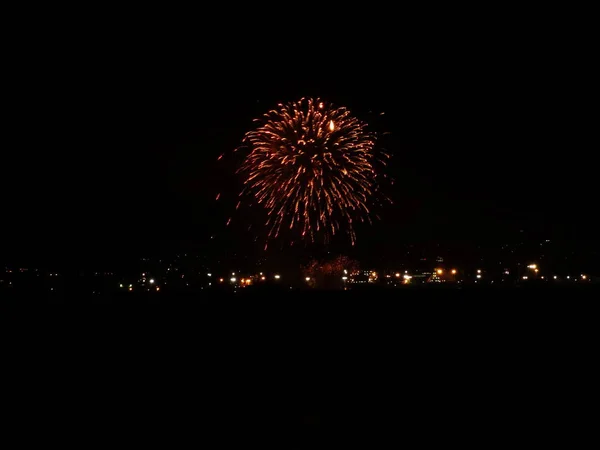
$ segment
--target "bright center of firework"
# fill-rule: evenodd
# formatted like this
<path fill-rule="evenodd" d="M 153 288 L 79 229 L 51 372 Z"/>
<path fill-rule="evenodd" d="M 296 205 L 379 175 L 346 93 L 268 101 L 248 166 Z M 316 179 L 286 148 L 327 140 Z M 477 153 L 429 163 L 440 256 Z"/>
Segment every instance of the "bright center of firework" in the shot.
<path fill-rule="evenodd" d="M 318 100 L 304 99 L 297 102 L 282 104 L 265 115 L 256 129 L 247 133 L 244 140 L 252 149 L 239 171 L 244 174 L 245 191 L 251 193 L 259 204 L 263 205 L 268 211 L 269 238 L 280 234 L 282 227 L 299 230 L 303 236 L 310 236 L 313 241 L 316 233 L 322 230 L 327 236 L 345 228 L 354 242 L 353 219 L 363 219 L 369 215 L 369 205 L 374 185 L 373 151 L 374 145 L 374 135 L 366 130 L 366 124 L 351 116 L 349 111 Z"/>

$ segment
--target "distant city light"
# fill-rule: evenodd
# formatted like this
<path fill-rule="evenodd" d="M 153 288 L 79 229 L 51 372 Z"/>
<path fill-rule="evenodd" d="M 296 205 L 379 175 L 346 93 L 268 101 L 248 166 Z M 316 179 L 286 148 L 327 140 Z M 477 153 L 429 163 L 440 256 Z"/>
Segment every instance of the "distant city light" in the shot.
<path fill-rule="evenodd" d="M 451 261 L 440 258 L 421 258 L 420 261 L 428 261 L 427 265 L 419 266 L 415 259 L 414 265 L 402 265 L 409 270 L 398 270 L 398 267 L 381 265 L 378 269 L 370 268 L 355 269 L 355 264 L 337 263 L 337 287 L 341 290 L 348 290 L 368 283 L 373 286 L 383 280 L 385 287 L 399 289 L 409 281 L 417 285 L 433 283 L 446 284 L 455 288 L 470 283 L 480 286 L 489 285 L 528 285 L 525 281 L 531 279 L 531 283 L 544 285 L 548 281 L 565 281 L 569 283 L 555 283 L 555 288 L 561 284 L 573 286 L 591 284 L 597 281 L 593 272 L 576 274 L 580 269 L 591 270 L 585 267 L 569 267 L 566 260 L 561 275 L 549 273 L 553 270 L 548 265 L 555 256 L 545 249 L 538 254 L 531 253 L 518 261 L 502 258 L 491 259 L 491 255 L 482 253 L 480 258 L 475 259 L 469 270 L 469 262 Z M 232 271 L 232 267 L 213 267 L 217 272 L 205 269 L 212 264 L 208 260 L 198 269 L 196 265 L 186 266 L 183 262 L 155 261 L 158 263 L 149 267 L 142 267 L 132 272 L 91 272 L 82 276 L 90 276 L 98 281 L 105 276 L 108 284 L 99 291 L 97 287 L 90 285 L 89 292 L 100 294 L 121 291 L 136 291 L 136 296 L 142 295 L 148 292 L 162 292 L 163 286 L 169 292 L 187 288 L 196 290 L 207 289 L 215 282 L 228 290 L 237 292 L 241 289 L 252 290 L 253 285 L 267 285 L 272 282 L 276 286 L 302 286 L 306 289 L 320 285 L 321 277 L 315 273 L 302 272 L 303 268 L 298 266 L 295 278 L 291 271 L 286 271 L 286 282 L 282 282 L 283 275 L 272 271 L 278 268 L 264 266 L 264 259 L 258 259 L 256 268 L 265 267 L 268 273 L 248 271 L 245 265 L 238 265 L 239 271 Z M 47 271 L 35 269 L 1 267 L 0 275 L 8 275 L 15 272 L 20 277 L 28 271 L 35 277 L 51 277 L 55 282 L 66 275 Z M 0 276 L 0 290 L 20 284 Z M 481 266 L 473 271 L 474 264 L 483 264 L 486 268 L 485 283 L 479 284 L 483 279 L 483 270 Z M 51 284 L 46 287 L 60 293 L 61 289 Z M 326 269 L 335 274 L 335 264 Z M 143 269 L 152 270 L 153 277 L 149 272 L 138 272 Z M 329 118 L 323 126 L 327 132 Z M 512 247 L 504 245 L 502 249 L 508 248 L 510 253 Z M 453 263 L 460 264 L 460 272 Z M 225 277 L 223 273 L 229 273 L 229 279 Z M 220 265 L 223 261 L 213 261 Z M 540 260 L 540 264 L 531 262 Z M 569 272 L 576 272 L 572 277 Z M 544 266 L 543 274 L 540 265 Z M 129 282 L 115 280 L 131 280 Z"/>

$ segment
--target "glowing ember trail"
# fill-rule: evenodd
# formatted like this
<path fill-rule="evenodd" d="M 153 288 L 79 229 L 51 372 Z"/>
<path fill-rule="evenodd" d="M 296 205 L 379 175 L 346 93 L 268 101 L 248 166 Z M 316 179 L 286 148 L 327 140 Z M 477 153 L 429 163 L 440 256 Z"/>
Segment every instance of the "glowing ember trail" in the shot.
<path fill-rule="evenodd" d="M 238 171 L 244 178 L 244 189 L 241 195 L 248 194 L 267 210 L 268 238 L 275 238 L 285 229 L 296 230 L 303 238 L 315 241 L 320 232 L 328 242 L 330 236 L 342 231 L 347 232 L 352 242 L 356 239 L 353 223 L 368 220 L 377 189 L 375 163 L 383 162 L 374 156 L 375 134 L 366 130 L 366 124 L 353 117 L 347 109 L 339 108 L 318 99 L 303 99 L 296 102 L 279 105 L 259 119 L 257 128 L 247 133 L 243 142 L 251 149 Z"/>

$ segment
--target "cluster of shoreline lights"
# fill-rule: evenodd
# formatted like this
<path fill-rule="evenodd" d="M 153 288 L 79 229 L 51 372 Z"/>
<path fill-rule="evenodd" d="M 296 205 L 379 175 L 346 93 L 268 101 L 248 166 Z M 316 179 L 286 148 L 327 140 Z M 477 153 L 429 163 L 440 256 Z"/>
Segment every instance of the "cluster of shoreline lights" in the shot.
<path fill-rule="evenodd" d="M 521 279 L 526 281 L 530 279 L 530 277 L 537 277 L 540 272 L 539 266 L 536 264 L 530 264 L 526 266 L 533 274 L 527 274 L 522 276 Z M 476 278 L 475 282 L 482 279 L 482 269 L 477 269 L 475 277 Z M 589 280 L 588 276 L 584 274 L 580 274 L 580 278 L 579 278 L 574 278 L 573 281 L 579 281 L 579 279 L 583 281 L 587 281 Z M 434 270 L 434 274 L 440 276 L 444 275 L 444 269 L 438 268 Z M 453 276 L 457 274 L 457 269 L 453 269 L 448 272 Z M 510 275 L 510 270 L 506 270 L 502 273 L 505 275 Z M 539 279 L 544 280 L 548 279 L 543 275 L 539 275 Z M 553 275 L 552 280 L 558 280 L 559 278 L 557 275 Z M 568 275 L 564 278 L 567 280 L 571 280 L 571 276 Z M 400 274 L 396 274 L 397 278 Z"/>
<path fill-rule="evenodd" d="M 232 272 L 231 277 L 228 281 L 232 284 L 238 284 L 243 287 L 251 285 L 254 281 L 266 281 L 267 277 L 262 272 L 257 276 L 252 276 L 244 278 L 238 278 L 235 272 Z M 156 285 L 156 280 L 152 278 L 146 281 L 145 273 L 141 276 L 143 277 L 141 280 L 143 286 L 147 281 L 150 286 L 157 291 L 160 291 L 160 287 Z M 118 285 L 122 289 L 126 289 L 129 291 L 134 291 L 134 284 L 129 284 L 126 286 L 122 283 Z M 275 274 L 272 279 L 279 280 L 282 278 L 279 274 Z M 219 278 L 218 281 L 220 283 L 225 283 L 225 278 Z M 207 277 L 212 278 L 212 273 L 206 273 Z M 212 282 L 209 282 L 208 285 L 212 287 Z"/>
<path fill-rule="evenodd" d="M 453 277 L 457 276 L 458 270 L 454 268 L 446 271 L 441 268 L 435 268 L 429 282 L 435 282 L 446 281 L 439 277 L 450 275 Z M 413 276 L 408 274 L 407 270 L 402 274 L 397 272 L 393 275 L 385 275 L 386 278 L 402 278 L 402 284 L 410 284 Z M 537 276 L 539 274 L 540 270 L 537 264 L 529 264 L 526 268 L 533 272 L 533 276 Z M 567 280 L 579 281 L 579 279 L 583 281 L 588 281 L 590 277 L 581 273 L 579 278 L 573 278 L 568 275 L 564 278 Z M 373 282 L 378 280 L 378 274 L 374 271 L 368 271 L 368 282 Z M 483 278 L 482 269 L 477 269 L 475 276 L 475 283 Z M 347 270 L 344 270 L 344 276 L 341 277 L 342 281 L 347 282 L 349 279 Z M 528 280 L 531 275 L 524 275 L 520 278 L 523 280 Z M 506 270 L 502 273 L 505 275 L 510 275 L 510 270 Z M 559 276 L 553 275 L 552 280 L 559 280 Z M 538 277 L 542 280 L 547 280 L 543 274 Z M 306 277 L 306 282 L 310 282 L 312 278 Z M 359 271 L 351 274 L 352 275 L 359 275 Z M 460 283 L 461 279 L 456 281 Z"/>
<path fill-rule="evenodd" d="M 238 284 L 241 286 L 248 286 L 257 281 L 265 282 L 268 278 L 261 271 L 258 276 L 252 276 L 238 279 L 235 272 L 232 272 L 231 276 L 228 281 L 232 284 Z M 414 277 L 408 274 L 407 270 L 402 274 L 398 272 L 394 273 L 395 278 L 402 278 L 402 284 L 409 284 Z M 436 268 L 430 281 L 446 281 L 440 279 L 446 272 L 443 268 Z M 147 275 L 143 272 L 141 281 L 144 285 L 147 281 L 151 288 L 160 291 L 160 286 L 157 286 L 155 279 L 151 278 L 148 280 L 144 277 Z M 532 272 L 532 277 L 538 276 L 540 270 L 537 264 L 530 264 L 526 267 Z M 375 282 L 379 277 L 376 271 L 368 271 L 368 282 Z M 344 283 L 350 281 L 348 270 L 343 270 L 344 274 L 341 278 Z M 475 281 L 482 279 L 482 269 L 476 269 Z M 590 280 L 586 274 L 580 274 L 580 278 L 574 278 L 573 281 L 579 281 L 579 279 L 586 281 Z M 118 286 L 129 291 L 133 291 L 134 285 L 130 284 L 126 287 L 122 283 Z M 447 270 L 447 273 L 455 277 L 458 273 L 457 269 Z M 280 280 L 281 276 L 278 273 L 272 276 L 274 280 Z M 531 275 L 522 275 L 521 280 L 528 280 Z M 312 278 L 306 276 L 305 281 L 310 284 Z M 218 283 L 225 283 L 225 278 L 219 278 Z M 509 269 L 502 272 L 506 275 L 510 274 Z M 551 278 L 556 281 L 560 278 L 556 275 Z M 207 277 L 211 278 L 213 273 L 207 273 Z M 571 276 L 567 275 L 565 280 L 571 280 Z M 385 278 L 392 278 L 392 275 L 387 274 Z M 359 275 L 359 272 L 354 272 L 350 275 Z M 545 280 L 545 276 L 542 275 L 538 278 Z M 212 286 L 211 281 L 208 286 Z"/>
<path fill-rule="evenodd" d="M 535 277 L 539 272 L 539 267 L 535 264 L 531 264 L 526 267 L 531 270 Z M 589 280 L 588 276 L 584 274 L 580 274 L 580 278 L 579 278 L 574 278 L 573 281 L 579 281 L 579 279 L 583 281 L 587 281 Z M 529 275 L 523 275 L 522 278 L 523 280 L 527 280 L 529 279 Z M 553 275 L 552 279 L 554 280 L 558 280 L 560 278 L 556 275 Z M 546 277 L 542 275 L 538 278 L 545 281 Z M 567 280 L 571 280 L 571 277 L 572 276 L 568 275 L 564 278 Z"/>
<path fill-rule="evenodd" d="M 152 278 L 148 279 L 148 284 L 158 292 L 159 290 L 160 292 L 160 286 L 155 286 L 156 281 Z M 126 289 L 129 291 L 133 291 L 134 287 L 134 285 L 133 284 L 129 284 Z M 125 288 L 124 284 L 120 283 L 119 286 L 121 289 Z M 146 278 L 142 278 L 142 283 L 144 283 L 145 285 L 146 279 Z M 145 277 L 145 273 L 141 276 Z M 150 290 L 150 288 L 147 289 Z"/>
<path fill-rule="evenodd" d="M 540 272 L 539 266 L 536 264 L 530 264 L 526 267 L 533 273 L 527 274 L 522 276 L 521 279 L 526 281 L 530 279 L 530 277 L 537 277 Z M 482 278 L 482 270 L 477 268 L 475 278 L 476 278 L 475 283 Z M 444 275 L 444 270 L 439 268 L 435 269 L 435 273 L 439 276 Z M 580 274 L 580 279 L 584 281 L 588 281 L 589 280 L 588 276 L 584 274 Z M 452 275 L 456 275 L 458 270 L 453 269 L 448 272 Z M 510 275 L 510 270 L 506 270 L 502 273 L 505 275 Z M 543 275 L 539 275 L 539 279 L 544 280 L 548 279 Z M 552 280 L 557 280 L 560 278 L 556 275 L 553 275 Z M 567 275 L 565 280 L 571 280 L 571 276 Z M 574 278 L 573 281 L 579 281 L 579 278 Z"/>
<path fill-rule="evenodd" d="M 248 286 L 257 281 L 263 281 L 263 282 L 267 280 L 267 276 L 265 276 L 261 271 L 258 276 L 254 276 L 243 278 L 238 278 L 235 272 L 232 272 L 231 277 L 229 280 L 230 283 L 235 284 L 239 283 L 242 286 Z M 282 278 L 279 274 L 275 274 L 272 279 L 279 280 Z M 219 278 L 218 281 L 220 283 L 224 283 L 226 278 Z M 212 273 L 208 273 L 207 276 L 212 277 Z M 211 283 L 208 284 L 211 285 Z"/>

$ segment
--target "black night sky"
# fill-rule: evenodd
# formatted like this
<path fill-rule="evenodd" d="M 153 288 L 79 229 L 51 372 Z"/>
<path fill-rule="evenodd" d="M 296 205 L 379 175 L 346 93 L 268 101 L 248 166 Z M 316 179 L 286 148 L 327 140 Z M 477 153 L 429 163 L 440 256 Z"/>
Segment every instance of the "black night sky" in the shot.
<path fill-rule="evenodd" d="M 348 249 L 339 241 L 332 249 L 359 255 L 392 255 L 401 243 L 472 245 L 533 237 L 597 245 L 596 197 L 592 149 L 596 148 L 588 100 L 590 75 L 583 48 L 527 28 L 496 33 L 458 31 L 448 27 L 430 31 L 413 29 L 345 41 L 339 38 L 306 49 L 302 43 L 254 35 L 242 45 L 244 31 L 231 32 L 230 41 L 207 31 L 180 38 L 106 40 L 99 37 L 82 43 L 66 36 L 51 44 L 37 41 L 19 69 L 13 91 L 19 99 L 8 122 L 12 131 L 3 166 L 3 253 L 7 259 L 74 264 L 116 260 L 175 249 L 194 249 L 222 257 L 235 252 L 254 258 L 263 256 L 251 236 L 223 226 L 232 212 L 238 187 L 234 173 L 237 163 L 232 153 L 256 117 L 278 103 L 315 95 L 347 107 L 377 131 L 391 133 L 381 141 L 393 155 L 389 173 L 397 180 L 390 194 L 396 204 L 383 210 L 381 222 L 359 231 L 357 248 Z M 240 220 L 259 221 L 259 211 Z M 223 192 L 223 201 L 214 202 L 218 192 Z"/>

